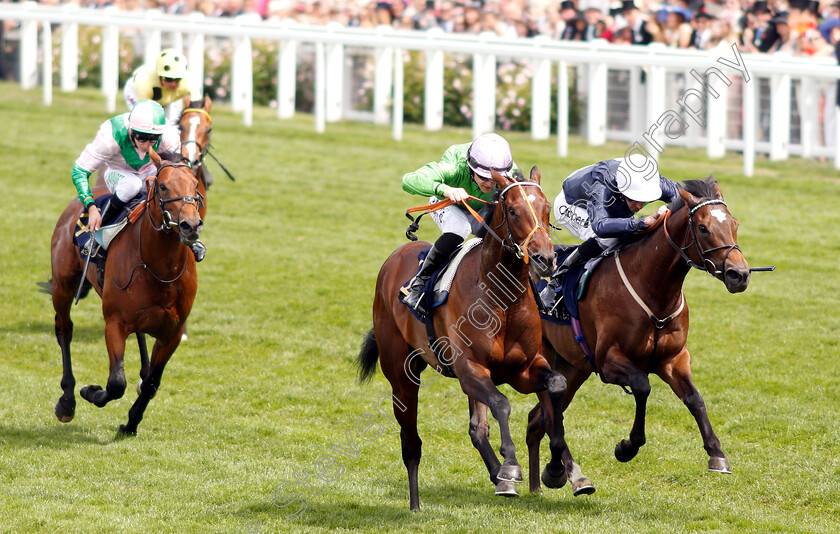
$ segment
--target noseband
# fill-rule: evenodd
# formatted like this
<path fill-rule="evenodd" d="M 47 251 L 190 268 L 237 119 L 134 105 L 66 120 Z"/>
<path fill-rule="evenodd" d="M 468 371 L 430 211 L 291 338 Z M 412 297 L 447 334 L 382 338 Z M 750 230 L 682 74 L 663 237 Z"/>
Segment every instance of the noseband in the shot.
<path fill-rule="evenodd" d="M 171 227 L 179 227 L 180 215 L 184 205 L 191 204 L 195 205 L 197 210 L 199 206 L 204 206 L 203 197 L 200 192 L 196 189 L 196 195 L 192 196 L 186 195 L 164 199 L 161 194 L 158 178 L 154 181 L 155 190 L 154 195 L 157 199 L 162 216 L 162 222 L 158 227 L 151 218 L 151 211 L 147 210 L 149 220 L 156 231 L 162 231 L 167 232 L 171 231 Z M 165 204 L 181 201 L 181 205 L 178 210 L 178 220 L 174 222 L 171 215 L 165 208 Z M 192 167 L 187 163 L 173 163 L 167 162 L 160 166 L 158 170 L 158 177 L 162 170 L 168 167 Z"/>
<path fill-rule="evenodd" d="M 527 186 L 536 187 L 542 192 L 541 186 L 537 183 L 533 182 L 516 182 L 503 189 L 499 196 L 499 201 L 503 215 L 502 221 L 494 229 L 498 229 L 503 225 L 505 225 L 507 236 L 507 240 L 500 240 L 503 246 L 507 251 L 511 252 L 528 264 L 530 259 L 527 250 L 527 245 L 540 230 L 544 235 L 546 242 L 550 242 L 550 238 L 545 228 L 541 225 L 530 200 L 522 187 Z M 508 219 L 506 205 L 506 193 L 514 187 L 519 187 L 522 195 L 526 202 L 530 212 L 534 218 L 535 224 L 533 228 L 520 244 L 516 243 L 511 231 Z"/>
<path fill-rule="evenodd" d="M 701 203 L 688 211 L 688 228 L 685 235 L 691 234 L 691 241 L 682 248 L 672 240 L 668 232 L 667 225 L 668 213 L 663 224 L 666 237 L 671 246 L 678 252 L 690 267 L 705 271 L 713 276 L 722 275 L 726 270 L 725 266 L 729 255 L 735 250 L 741 251 L 737 243 L 730 245 L 724 245 L 707 249 L 701 249 L 692 220 L 692 215 L 700 209 L 707 206 L 718 204 L 726 205 L 725 201 L 718 199 L 713 199 Z M 707 254 L 723 249 L 727 249 L 722 262 L 722 267 L 719 271 L 712 260 L 706 257 Z M 685 251 L 693 245 L 698 253 L 701 261 L 700 265 L 691 259 Z"/>

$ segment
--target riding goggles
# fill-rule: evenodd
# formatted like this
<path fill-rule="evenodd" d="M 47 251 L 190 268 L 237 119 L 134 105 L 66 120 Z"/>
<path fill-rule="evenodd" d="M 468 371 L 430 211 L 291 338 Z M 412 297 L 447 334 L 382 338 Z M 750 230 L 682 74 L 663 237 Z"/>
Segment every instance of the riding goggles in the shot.
<path fill-rule="evenodd" d="M 161 138 L 161 134 L 153 134 L 142 132 L 133 131 L 133 135 L 134 139 L 139 142 L 158 142 Z"/>

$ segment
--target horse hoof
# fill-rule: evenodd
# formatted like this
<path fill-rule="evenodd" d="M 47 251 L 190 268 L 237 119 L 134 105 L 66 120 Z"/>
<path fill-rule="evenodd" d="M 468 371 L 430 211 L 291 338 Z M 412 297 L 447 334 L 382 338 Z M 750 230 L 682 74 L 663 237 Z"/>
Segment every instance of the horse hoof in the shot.
<path fill-rule="evenodd" d="M 622 440 L 616 445 L 615 450 L 615 456 L 618 461 L 623 462 L 627 462 L 631 460 L 635 457 L 638 452 L 638 448 L 632 446 L 629 440 Z"/>
<path fill-rule="evenodd" d="M 521 468 L 519 465 L 503 465 L 500 469 L 497 475 L 497 478 L 500 482 L 505 481 L 515 482 L 519 482 L 523 481 L 523 478 Z"/>
<path fill-rule="evenodd" d="M 717 472 L 722 473 L 731 474 L 730 466 L 727 458 L 714 457 L 709 459 L 708 470 L 711 472 Z"/>
<path fill-rule="evenodd" d="M 183 342 L 188 340 L 188 337 L 186 333 L 183 333 L 181 337 L 181 341 Z"/>
<path fill-rule="evenodd" d="M 506 480 L 500 480 L 496 487 L 495 495 L 507 497 L 517 497 L 519 495 L 514 482 Z"/>
<path fill-rule="evenodd" d="M 588 478 L 584 477 L 574 481 L 572 486 L 573 492 L 573 496 L 589 495 L 595 493 L 595 487 Z"/>
<path fill-rule="evenodd" d="M 126 425 L 120 425 L 119 429 L 118 430 L 119 434 L 125 436 L 136 436 L 137 432 L 136 433 L 136 429 L 130 431 Z"/>
<path fill-rule="evenodd" d="M 74 417 L 75 407 L 75 401 L 71 401 L 73 402 L 68 404 L 67 408 L 64 404 L 60 398 L 54 408 L 54 412 L 59 421 L 63 423 L 67 423 L 71 421 Z"/>
<path fill-rule="evenodd" d="M 547 487 L 556 489 L 561 488 L 567 483 L 568 479 L 566 472 L 563 470 L 561 476 L 554 476 L 550 474 L 547 468 L 544 468 L 541 474 L 541 480 L 543 484 Z"/>

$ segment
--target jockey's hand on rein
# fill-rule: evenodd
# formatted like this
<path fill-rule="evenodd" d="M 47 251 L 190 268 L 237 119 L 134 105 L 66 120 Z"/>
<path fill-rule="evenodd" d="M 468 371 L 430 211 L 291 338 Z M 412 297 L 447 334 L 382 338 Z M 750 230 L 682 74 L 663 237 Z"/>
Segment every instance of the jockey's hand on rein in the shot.
<path fill-rule="evenodd" d="M 91 231 L 96 232 L 101 226 L 101 214 L 99 210 L 96 206 L 92 205 L 88 210 L 89 219 L 88 220 L 88 225 Z"/>
<path fill-rule="evenodd" d="M 462 188 L 450 187 L 443 191 L 443 194 L 445 197 L 450 199 L 455 202 L 460 202 L 469 199 L 469 194 Z"/>

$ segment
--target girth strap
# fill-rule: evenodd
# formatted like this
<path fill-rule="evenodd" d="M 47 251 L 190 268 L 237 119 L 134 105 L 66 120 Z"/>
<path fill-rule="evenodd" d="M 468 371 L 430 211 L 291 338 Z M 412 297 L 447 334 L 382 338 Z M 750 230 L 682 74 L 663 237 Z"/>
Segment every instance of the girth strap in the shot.
<path fill-rule="evenodd" d="M 659 319 L 654 315 L 652 311 L 643 301 L 632 287 L 623 269 L 619 259 L 619 253 L 617 250 L 614 256 L 618 272 L 625 286 L 637 304 L 643 309 L 654 324 L 657 329 L 662 329 L 671 321 L 679 315 L 683 311 L 685 304 L 685 300 L 682 291 L 680 293 L 680 305 L 676 311 L 664 319 Z"/>

